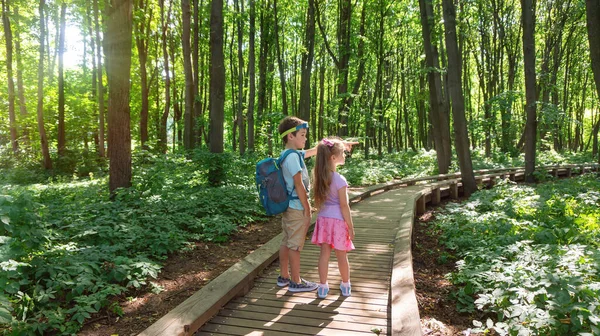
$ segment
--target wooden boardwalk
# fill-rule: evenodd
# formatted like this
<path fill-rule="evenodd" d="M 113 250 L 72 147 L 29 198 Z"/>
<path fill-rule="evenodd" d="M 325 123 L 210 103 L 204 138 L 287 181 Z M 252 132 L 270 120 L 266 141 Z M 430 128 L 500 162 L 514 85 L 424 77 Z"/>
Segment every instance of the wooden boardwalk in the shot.
<path fill-rule="evenodd" d="M 355 243 L 356 249 L 349 254 L 351 267 L 352 297 L 340 296 L 337 262 L 333 253 L 330 262 L 329 282 L 331 291 L 325 300 L 317 299 L 316 292 L 291 294 L 275 285 L 278 270 L 277 259 L 281 235 L 273 239 L 227 270 L 138 335 L 141 336 L 238 335 L 385 335 L 417 336 L 422 334 L 414 286 L 411 249 L 412 225 L 416 214 L 424 213 L 428 204 L 436 205 L 445 197 L 457 198 L 461 193 L 461 173 L 453 173 L 392 181 L 371 187 L 351 189 L 350 194 L 356 234 Z M 514 181 L 523 180 L 524 168 L 497 168 L 475 171 L 476 181 L 482 186 L 493 186 L 498 178 L 508 178 Z M 307 241 L 301 259 L 301 276 L 312 281 L 318 281 L 317 262 L 320 248 Z M 591 171 L 600 171 L 600 164 L 569 165 L 536 167 L 555 177 L 569 177 Z"/>
<path fill-rule="evenodd" d="M 349 253 L 351 269 L 352 297 L 342 297 L 339 288 L 340 278 L 334 252 L 331 257 L 329 274 L 330 292 L 326 299 L 317 298 L 316 291 L 304 293 L 291 293 L 275 284 L 279 270 L 277 262 L 267 269 L 256 281 L 254 287 L 245 296 L 236 298 L 230 302 L 211 320 L 198 331 L 197 335 L 360 335 L 391 335 L 390 283 L 397 237 L 402 217 L 408 214 L 412 225 L 416 190 L 423 187 L 408 187 L 373 196 L 354 206 L 352 212 L 356 235 L 354 242 L 357 249 Z M 301 275 L 311 281 L 318 281 L 317 264 L 320 248 L 307 240 L 301 255 Z M 408 254 L 410 270 L 407 270 L 412 278 L 412 260 Z M 410 226 L 404 242 L 410 244 Z M 413 322 L 419 324 L 418 311 Z M 410 246 L 406 246 L 406 250 L 410 255 Z"/>

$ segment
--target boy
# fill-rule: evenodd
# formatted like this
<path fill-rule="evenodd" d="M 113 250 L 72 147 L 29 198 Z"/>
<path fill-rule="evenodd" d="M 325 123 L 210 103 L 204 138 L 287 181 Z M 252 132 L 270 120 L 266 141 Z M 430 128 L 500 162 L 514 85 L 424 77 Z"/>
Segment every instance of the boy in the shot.
<path fill-rule="evenodd" d="M 303 152 L 307 138 L 308 123 L 296 117 L 286 117 L 280 123 L 278 129 L 285 145 L 285 150 L 298 150 L 302 157 L 292 153 L 282 163 L 281 167 L 288 191 L 297 199 L 290 200 L 289 207 L 283 214 L 282 221 L 283 237 L 279 252 L 280 268 L 280 274 L 277 280 L 277 285 L 281 287 L 289 285 L 288 290 L 292 292 L 303 292 L 317 289 L 317 284 L 300 278 L 300 255 L 310 223 L 311 215 L 311 209 L 308 201 L 309 177 L 307 168 L 299 161 L 316 154 L 316 147 Z M 291 278 L 288 268 L 288 264 L 291 269 Z"/>

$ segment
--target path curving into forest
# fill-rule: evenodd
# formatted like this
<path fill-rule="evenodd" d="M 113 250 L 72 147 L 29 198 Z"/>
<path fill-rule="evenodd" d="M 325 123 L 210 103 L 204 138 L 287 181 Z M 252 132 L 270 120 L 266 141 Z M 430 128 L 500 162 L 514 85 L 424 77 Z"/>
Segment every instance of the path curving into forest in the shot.
<path fill-rule="evenodd" d="M 332 289 L 327 299 L 317 299 L 315 292 L 291 294 L 274 283 L 278 273 L 277 258 L 281 236 L 276 237 L 222 274 L 139 335 L 251 335 L 289 335 L 290 331 L 299 335 L 422 335 L 412 269 L 411 237 L 415 216 L 424 212 L 428 204 L 437 205 L 443 197 L 457 198 L 462 193 L 459 173 L 393 181 L 370 187 L 350 190 L 353 217 L 356 233 L 356 250 L 348 254 L 352 270 L 353 295 L 347 298 L 340 295 L 338 287 L 340 279 L 334 255 L 330 262 L 330 285 Z M 500 177 L 522 182 L 525 170 L 519 167 L 475 171 L 477 183 L 492 186 Z M 320 248 L 308 241 L 302 254 L 302 275 L 311 280 L 318 279 L 317 262 Z M 557 177 L 568 177 L 599 169 L 598 164 L 537 167 Z"/>

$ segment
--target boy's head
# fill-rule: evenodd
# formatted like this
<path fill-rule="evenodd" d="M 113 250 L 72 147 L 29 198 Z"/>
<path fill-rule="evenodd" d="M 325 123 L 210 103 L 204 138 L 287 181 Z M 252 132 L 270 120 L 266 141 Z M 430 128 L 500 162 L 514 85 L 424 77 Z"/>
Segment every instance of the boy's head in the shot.
<path fill-rule="evenodd" d="M 308 129 L 308 123 L 305 121 L 299 118 L 291 116 L 288 116 L 281 121 L 279 125 L 278 130 L 283 139 L 284 144 L 288 145 L 288 141 L 293 140 L 297 148 L 303 148 L 306 140 L 306 133 Z"/>

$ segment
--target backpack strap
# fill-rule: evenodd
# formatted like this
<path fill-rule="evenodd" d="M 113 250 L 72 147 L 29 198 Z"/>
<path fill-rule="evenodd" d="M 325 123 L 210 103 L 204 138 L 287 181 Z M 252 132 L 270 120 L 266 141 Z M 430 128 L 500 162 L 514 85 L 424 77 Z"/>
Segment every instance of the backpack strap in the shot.
<path fill-rule="evenodd" d="M 303 170 L 305 168 L 303 157 L 301 153 L 299 151 L 291 149 L 288 149 L 282 154 L 278 160 L 278 164 L 281 168 L 284 160 L 292 153 L 296 153 L 299 157 L 300 165 Z M 293 184 L 291 192 L 287 195 L 292 199 L 300 199 L 296 196 L 297 197 L 291 196 L 293 192 L 295 189 L 295 184 Z"/>

